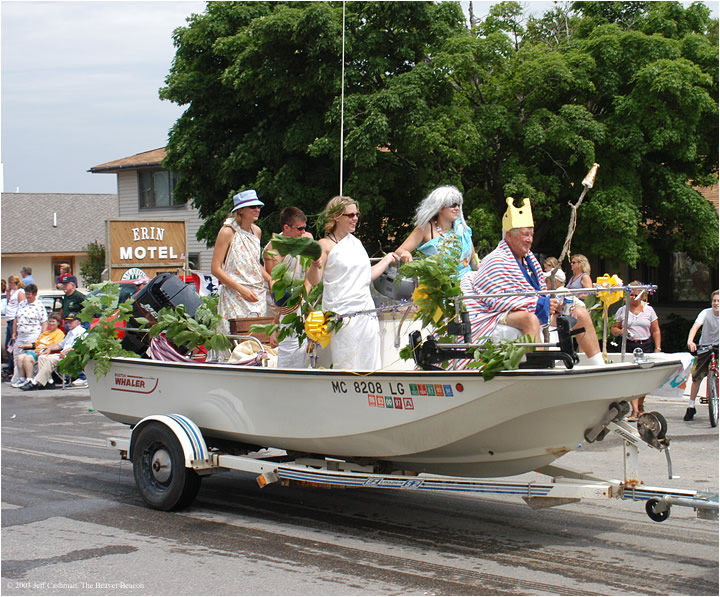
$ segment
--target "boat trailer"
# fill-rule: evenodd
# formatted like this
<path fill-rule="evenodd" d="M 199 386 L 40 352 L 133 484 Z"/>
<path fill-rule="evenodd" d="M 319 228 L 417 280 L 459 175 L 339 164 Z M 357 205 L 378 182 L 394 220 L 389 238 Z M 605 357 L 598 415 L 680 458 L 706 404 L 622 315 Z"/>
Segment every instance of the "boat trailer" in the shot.
<path fill-rule="evenodd" d="M 316 455 L 295 454 L 276 449 L 260 449 L 239 455 L 208 449 L 201 431 L 194 422 L 182 415 L 151 415 L 135 425 L 129 438 L 107 438 L 108 447 L 119 450 L 122 459 L 132 461 L 135 479 L 141 495 L 148 505 L 159 510 L 178 510 L 190 505 L 198 493 L 202 477 L 218 472 L 232 470 L 255 474 L 260 488 L 277 482 L 284 486 L 300 485 L 331 488 L 363 488 L 483 494 L 518 495 L 534 510 L 577 502 L 583 499 L 613 499 L 645 501 L 646 514 L 655 522 L 667 521 L 672 506 L 692 507 L 701 519 L 718 520 L 719 505 L 717 492 L 645 486 L 639 479 L 639 449 L 652 448 L 665 452 L 669 479 L 673 479 L 666 422 L 660 413 L 647 413 L 639 418 L 636 429 L 622 419 L 631 407 L 624 401 L 611 405 L 605 417 L 584 434 L 588 443 L 601 440 L 611 431 L 623 439 L 624 480 L 609 480 L 551 465 L 535 471 L 551 478 L 548 482 L 523 482 L 447 476 L 432 474 L 385 470 L 382 462 L 349 461 Z"/>

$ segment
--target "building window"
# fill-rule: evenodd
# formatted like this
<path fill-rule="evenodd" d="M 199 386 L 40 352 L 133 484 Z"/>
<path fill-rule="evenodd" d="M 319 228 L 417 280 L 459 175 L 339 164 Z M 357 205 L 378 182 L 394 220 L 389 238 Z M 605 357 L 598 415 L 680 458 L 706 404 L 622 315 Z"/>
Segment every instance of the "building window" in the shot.
<path fill-rule="evenodd" d="M 71 273 L 77 276 L 77 272 L 75 270 L 75 262 L 73 257 L 53 256 L 52 258 L 53 280 L 55 284 L 62 273 Z"/>
<path fill-rule="evenodd" d="M 176 203 L 174 197 L 174 189 L 178 180 L 178 175 L 163 169 L 147 169 L 138 171 L 139 199 L 139 210 L 148 209 L 178 207 L 182 203 Z"/>

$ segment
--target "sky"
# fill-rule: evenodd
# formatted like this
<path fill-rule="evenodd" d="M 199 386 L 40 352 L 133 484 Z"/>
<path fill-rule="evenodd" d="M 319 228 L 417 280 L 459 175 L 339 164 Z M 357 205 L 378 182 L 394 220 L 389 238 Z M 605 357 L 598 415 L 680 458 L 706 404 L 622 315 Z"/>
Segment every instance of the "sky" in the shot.
<path fill-rule="evenodd" d="M 82 193 L 117 193 L 115 174 L 90 174 L 89 168 L 110 161 L 165 146 L 170 129 L 184 108 L 158 98 L 174 56 L 172 30 L 185 24 L 191 14 L 204 12 L 205 1 L 113 1 L 39 2 L 20 0 L 3 0 L 0 4 L 1 73 L 0 80 L 0 155 L 3 192 Z M 525 1 L 528 12 L 539 15 L 553 6 L 551 1 Z M 476 17 L 482 17 L 495 2 L 472 1 Z M 718 15 L 718 1 L 708 1 L 714 16 Z M 466 11 L 468 2 L 462 2 Z"/>

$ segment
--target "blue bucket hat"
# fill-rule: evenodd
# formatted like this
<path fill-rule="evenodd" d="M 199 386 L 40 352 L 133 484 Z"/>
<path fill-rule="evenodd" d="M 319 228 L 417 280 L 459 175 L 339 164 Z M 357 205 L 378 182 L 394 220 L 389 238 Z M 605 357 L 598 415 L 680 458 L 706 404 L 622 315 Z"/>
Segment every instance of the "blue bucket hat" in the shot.
<path fill-rule="evenodd" d="M 234 206 L 231 213 L 233 213 L 239 209 L 246 207 L 258 206 L 263 207 L 264 203 L 259 200 L 255 190 L 247 190 L 236 194 L 233 198 L 234 202 Z"/>

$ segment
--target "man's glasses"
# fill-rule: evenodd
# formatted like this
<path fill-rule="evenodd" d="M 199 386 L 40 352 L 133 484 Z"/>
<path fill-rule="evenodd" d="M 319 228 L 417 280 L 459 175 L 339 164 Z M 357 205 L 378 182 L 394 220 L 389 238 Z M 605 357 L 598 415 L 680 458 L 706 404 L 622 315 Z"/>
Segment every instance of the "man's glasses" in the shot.
<path fill-rule="evenodd" d="M 360 212 L 355 212 L 351 213 L 344 213 L 341 215 L 350 219 L 359 219 L 361 216 Z"/>
<path fill-rule="evenodd" d="M 297 226 L 289 224 L 287 225 L 292 228 L 303 232 L 306 231 L 306 225 L 298 226 Z"/>

